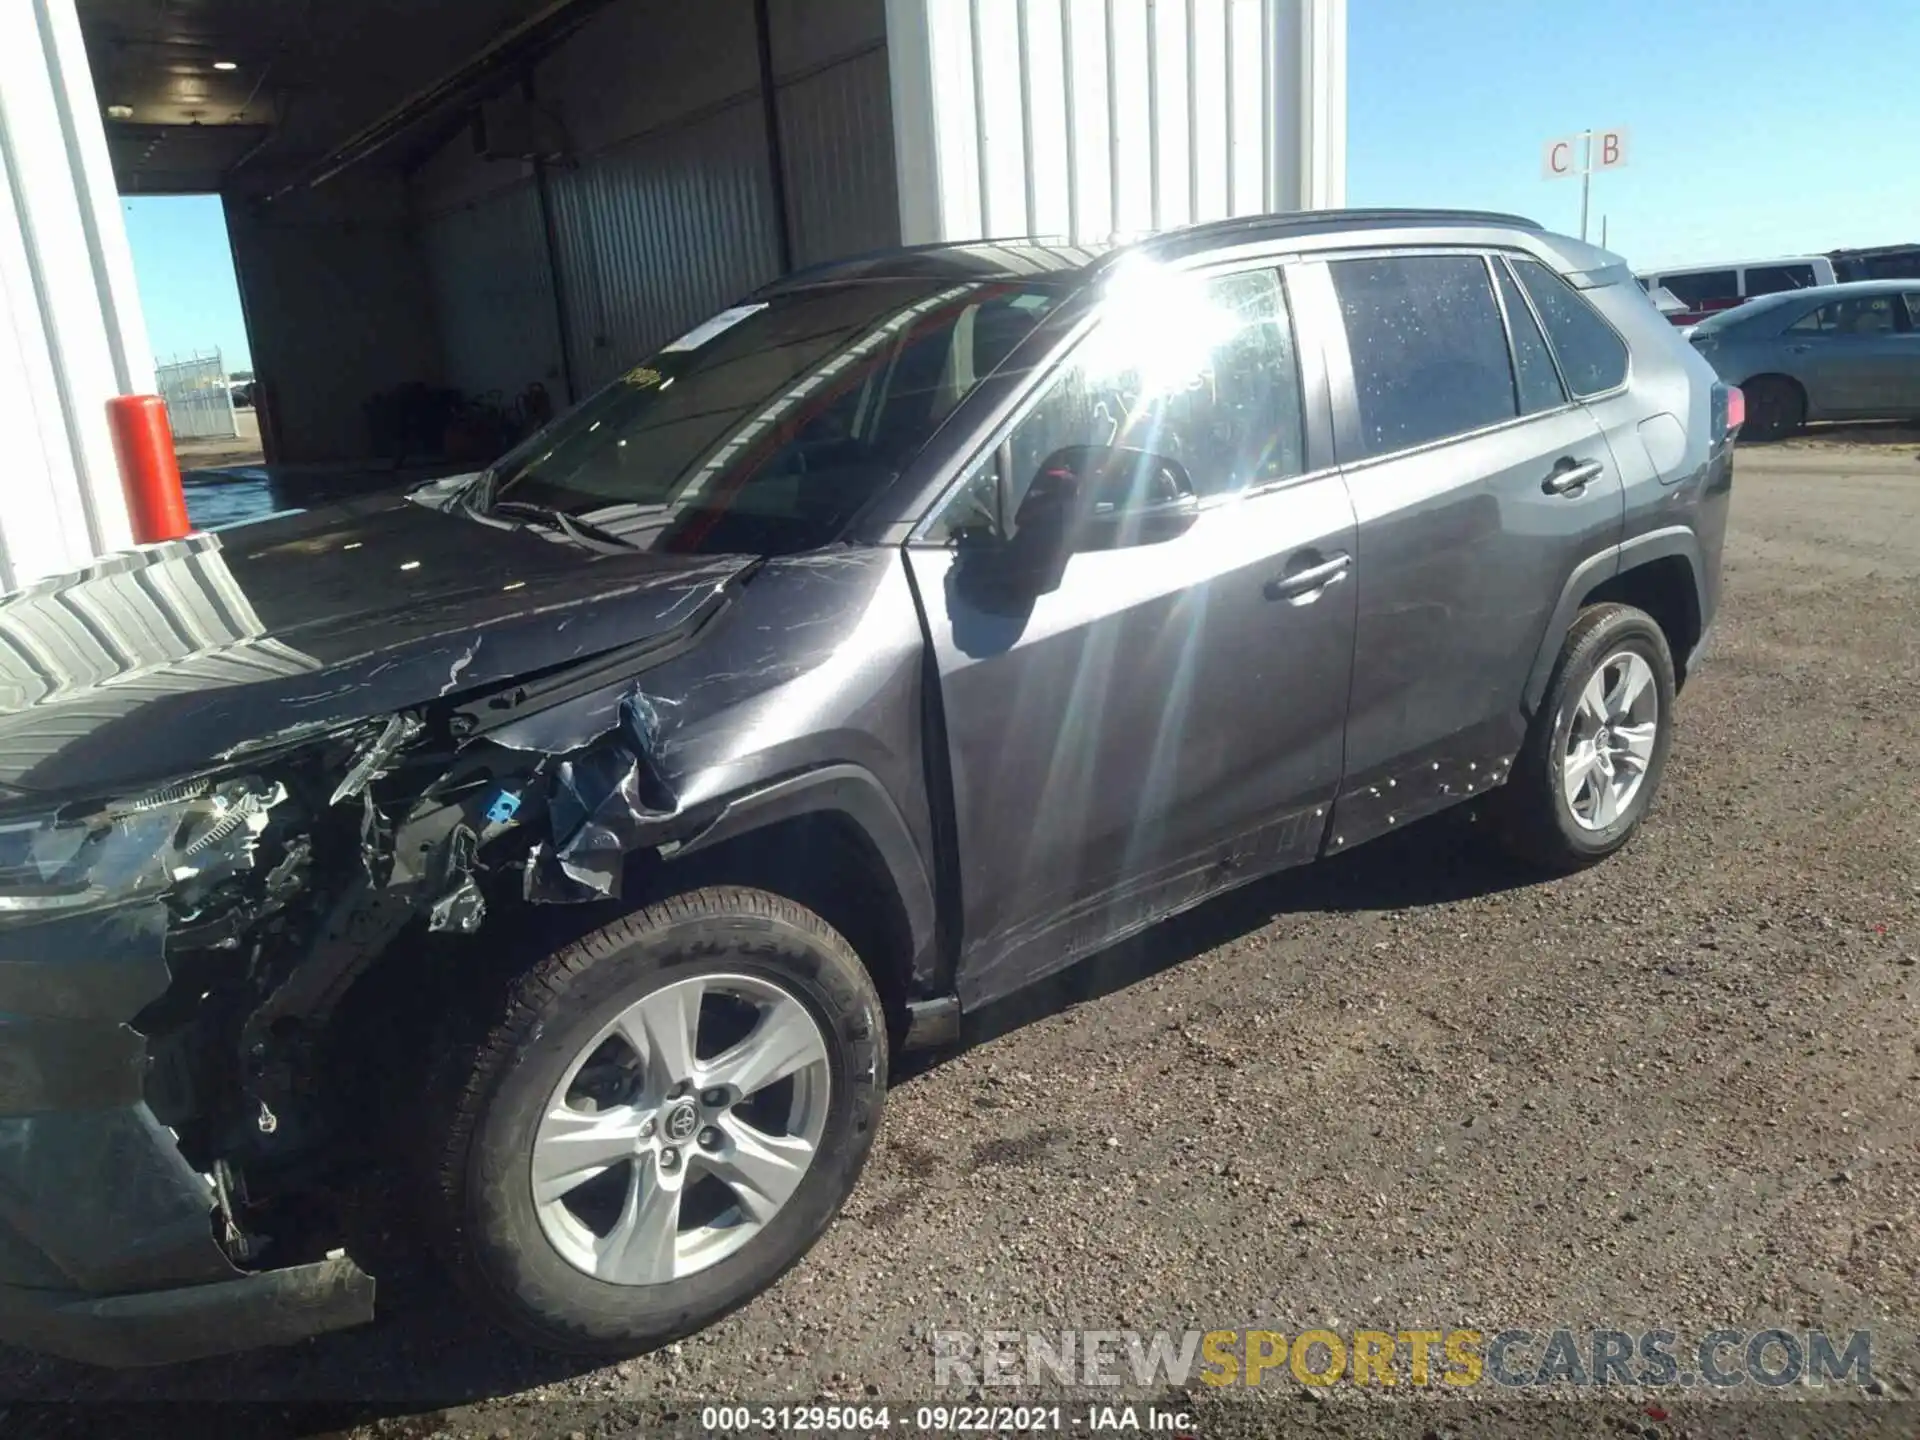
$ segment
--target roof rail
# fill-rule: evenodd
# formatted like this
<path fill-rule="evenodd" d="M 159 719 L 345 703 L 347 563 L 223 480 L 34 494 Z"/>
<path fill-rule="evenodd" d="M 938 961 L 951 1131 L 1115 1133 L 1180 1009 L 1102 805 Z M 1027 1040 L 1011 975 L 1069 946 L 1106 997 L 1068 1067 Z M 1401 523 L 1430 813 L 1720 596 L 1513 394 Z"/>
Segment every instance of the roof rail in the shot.
<path fill-rule="evenodd" d="M 863 263 L 897 256 L 1000 246 L 1007 247 L 1066 247 L 1071 243 L 1063 236 L 1011 236 L 929 242 L 906 246 L 883 246 L 807 265 L 775 278 L 752 293 L 782 289 L 815 277 L 851 268 Z"/>
<path fill-rule="evenodd" d="M 1188 236 L 1230 232 L 1250 228 L 1364 228 L 1428 224 L 1439 225 L 1493 225 L 1539 231 L 1545 227 L 1530 218 L 1502 212 L 1433 208 L 1361 208 L 1314 210 L 1251 215 L 1206 222 L 1162 232 L 1167 235 Z"/>

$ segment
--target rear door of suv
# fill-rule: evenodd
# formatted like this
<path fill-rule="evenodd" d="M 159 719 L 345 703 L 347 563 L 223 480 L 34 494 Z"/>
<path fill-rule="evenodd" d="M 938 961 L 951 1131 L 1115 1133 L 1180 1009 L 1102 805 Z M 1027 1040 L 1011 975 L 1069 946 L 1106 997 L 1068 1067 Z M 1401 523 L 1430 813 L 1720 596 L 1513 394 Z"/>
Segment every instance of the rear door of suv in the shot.
<path fill-rule="evenodd" d="M 1600 426 L 1570 390 L 1542 333 L 1540 317 L 1501 255 L 1476 251 L 1361 252 L 1298 265 L 1291 280 L 1326 347 L 1336 451 L 1356 511 L 1356 643 L 1345 769 L 1328 848 L 1340 850 L 1452 803 L 1503 775 L 1524 734 L 1523 685 L 1567 576 L 1588 556 L 1618 542 L 1624 519 L 1622 482 Z"/>

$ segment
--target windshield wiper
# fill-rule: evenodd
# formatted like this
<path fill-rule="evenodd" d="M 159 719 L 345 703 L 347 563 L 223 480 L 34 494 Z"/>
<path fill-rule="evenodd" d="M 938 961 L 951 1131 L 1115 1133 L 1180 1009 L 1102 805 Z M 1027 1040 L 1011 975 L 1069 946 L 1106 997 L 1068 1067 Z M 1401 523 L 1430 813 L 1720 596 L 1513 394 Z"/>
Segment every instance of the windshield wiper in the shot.
<path fill-rule="evenodd" d="M 632 551 L 638 548 L 635 544 L 592 522 L 578 518 L 559 508 L 516 500 L 495 500 L 483 510 L 475 510 L 476 515 L 512 520 L 517 519 L 530 524 L 545 525 L 558 530 L 577 542 L 603 553 L 619 553 Z"/>

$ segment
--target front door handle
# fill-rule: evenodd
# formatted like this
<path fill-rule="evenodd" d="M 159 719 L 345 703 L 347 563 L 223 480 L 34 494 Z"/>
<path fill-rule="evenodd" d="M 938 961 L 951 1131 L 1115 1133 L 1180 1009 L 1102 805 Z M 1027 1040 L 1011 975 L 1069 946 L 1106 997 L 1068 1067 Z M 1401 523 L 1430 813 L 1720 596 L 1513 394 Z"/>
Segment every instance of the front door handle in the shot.
<path fill-rule="evenodd" d="M 1557 465 L 1542 484 L 1543 493 L 1574 497 L 1587 485 L 1600 478 L 1604 469 L 1601 461 L 1593 460 L 1578 463 L 1568 460 Z"/>
<path fill-rule="evenodd" d="M 1316 600 L 1320 591 L 1344 578 L 1351 564 L 1351 556 L 1341 553 L 1321 563 L 1296 572 L 1269 580 L 1264 587 L 1264 596 L 1270 600 Z"/>

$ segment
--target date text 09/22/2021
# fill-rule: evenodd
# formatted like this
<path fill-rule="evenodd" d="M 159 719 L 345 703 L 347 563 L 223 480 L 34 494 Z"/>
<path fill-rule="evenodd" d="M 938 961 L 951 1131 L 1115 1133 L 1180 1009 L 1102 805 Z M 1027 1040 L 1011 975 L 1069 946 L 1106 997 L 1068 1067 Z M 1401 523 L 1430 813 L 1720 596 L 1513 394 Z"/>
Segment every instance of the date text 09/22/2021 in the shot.
<path fill-rule="evenodd" d="M 709 1433 L 804 1432 L 876 1434 L 896 1430 L 906 1433 L 1050 1433 L 1067 1431 L 1154 1433 L 1179 1439 L 1193 1435 L 1191 1416 L 1182 1411 L 1153 1405 L 1114 1404 L 1062 1405 L 1000 1405 L 969 1403 L 898 1406 L 877 1404 L 860 1405 L 707 1406 L 700 1412 L 701 1427 Z"/>

